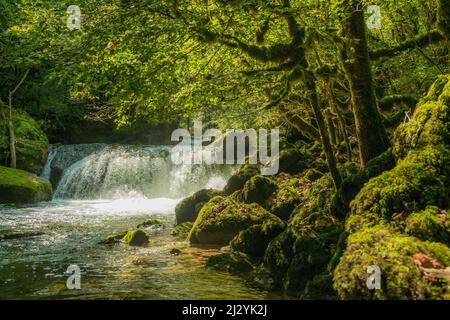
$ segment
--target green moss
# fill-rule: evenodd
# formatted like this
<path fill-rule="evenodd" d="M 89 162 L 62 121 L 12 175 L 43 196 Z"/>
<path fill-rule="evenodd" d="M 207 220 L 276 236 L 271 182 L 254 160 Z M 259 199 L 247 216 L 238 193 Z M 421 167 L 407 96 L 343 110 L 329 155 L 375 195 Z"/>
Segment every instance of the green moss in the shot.
<path fill-rule="evenodd" d="M 245 254 L 237 252 L 231 252 L 229 253 L 224 253 L 217 255 L 212 256 L 208 258 L 205 266 L 207 270 L 212 270 L 228 272 L 236 274 L 237 273 L 246 273 L 252 271 L 253 266 L 249 258 Z"/>
<path fill-rule="evenodd" d="M 225 245 L 229 243 L 237 234 L 253 225 L 261 224 L 265 221 L 279 219 L 270 213 L 257 204 L 242 204 L 237 202 L 230 198 L 218 196 L 210 200 L 202 209 L 188 237 L 191 243 L 199 243 Z"/>
<path fill-rule="evenodd" d="M 185 237 L 187 237 L 192 228 L 194 223 L 192 222 L 184 222 L 186 223 L 179 224 L 173 227 L 171 234 L 174 236 Z"/>
<path fill-rule="evenodd" d="M 268 245 L 270 241 L 280 234 L 285 228 L 285 223 L 279 219 L 275 220 L 266 221 L 260 225 L 256 225 L 252 226 L 245 230 L 240 232 L 230 243 L 232 249 L 236 251 L 242 252 L 255 257 L 259 257 L 263 256 Z"/>
<path fill-rule="evenodd" d="M 404 231 L 408 234 L 423 240 L 441 242 L 450 245 L 450 216 L 447 211 L 434 206 L 428 206 L 425 210 L 411 214 L 405 221 Z"/>
<path fill-rule="evenodd" d="M 310 167 L 314 160 L 311 153 L 305 148 L 300 149 L 286 149 L 281 151 L 279 157 L 279 173 L 296 174 L 302 172 Z"/>
<path fill-rule="evenodd" d="M 176 220 L 176 224 L 181 224 L 185 222 L 194 222 L 196 219 L 203 205 L 207 202 L 213 197 L 218 195 L 221 193 L 219 190 L 209 189 L 203 189 L 196 192 L 192 195 L 188 197 L 183 199 L 180 203 L 178 203 L 175 209 Z"/>
<path fill-rule="evenodd" d="M 147 220 L 139 224 L 138 224 L 136 228 L 165 228 L 165 224 L 159 220 L 153 219 L 149 220 Z"/>
<path fill-rule="evenodd" d="M 0 203 L 33 203 L 50 200 L 52 195 L 52 189 L 49 182 L 34 175 L 21 170 L 8 168 L 0 166 Z"/>
<path fill-rule="evenodd" d="M 146 231 L 141 229 L 137 229 L 137 230 L 128 231 L 126 235 L 124 236 L 122 240 L 131 246 L 142 246 L 146 245 L 149 241 L 149 235 Z"/>
<path fill-rule="evenodd" d="M 411 149 L 422 147 L 429 145 L 437 145 L 442 144 L 450 147 L 450 75 L 440 76 L 432 86 L 429 91 L 427 96 L 420 101 L 410 121 L 399 126 L 396 131 L 395 136 L 394 153 L 399 157 L 404 157 Z"/>
<path fill-rule="evenodd" d="M 367 183 L 351 204 L 351 215 L 346 224 L 347 231 L 353 232 L 364 227 L 391 221 L 395 213 L 409 213 L 422 210 L 428 205 L 437 205 L 441 207 L 448 207 L 450 196 L 449 182 L 450 172 L 450 152 L 441 146 L 429 146 L 420 150 L 410 152 L 406 158 L 400 161 L 393 170 L 385 172 Z"/>
<path fill-rule="evenodd" d="M 23 111 L 17 109 L 13 114 L 13 121 L 16 139 L 17 168 L 37 174 L 40 174 L 46 159 L 49 145 L 47 137 L 40 128 L 36 121 Z M 0 163 L 6 164 L 9 159 L 9 139 L 7 135 L 2 135 L 0 139 Z M 0 120 L 0 132 L 7 132 L 8 127 L 6 122 Z"/>
<path fill-rule="evenodd" d="M 264 264 L 271 272 L 276 284 L 292 295 L 302 296 L 307 285 L 314 277 L 325 273 L 329 262 L 336 250 L 336 244 L 343 229 L 333 213 L 333 197 L 335 193 L 333 183 L 329 175 L 325 176 L 314 182 L 308 182 L 303 187 L 302 203 L 294 211 L 288 225 L 287 229 L 270 242 L 264 256 Z"/>
<path fill-rule="evenodd" d="M 282 219 L 287 221 L 291 215 L 294 209 L 300 204 L 302 195 L 302 188 L 304 185 L 305 181 L 310 181 L 306 178 L 302 179 L 290 176 L 285 174 L 280 174 L 282 175 L 277 176 L 275 181 L 278 186 L 278 188 L 272 195 L 270 199 L 270 206 L 269 211 L 273 213 Z"/>
<path fill-rule="evenodd" d="M 116 235 L 108 235 L 106 239 L 99 242 L 101 244 L 115 244 L 121 242 L 122 239 L 126 236 L 128 232 L 126 231 Z"/>
<path fill-rule="evenodd" d="M 442 262 L 448 266 L 450 262 L 450 249 L 442 244 L 421 241 L 413 237 L 402 235 L 380 225 L 372 228 L 367 228 L 349 236 L 347 249 L 334 273 L 334 286 L 342 299 L 414 299 L 441 298 L 447 285 L 439 281 L 431 282 L 426 279 L 414 260 L 416 253 L 423 253 Z M 372 265 L 380 267 L 382 275 L 382 283 L 381 290 L 368 290 L 366 283 L 368 277 L 367 268 Z"/>
<path fill-rule="evenodd" d="M 270 196 L 277 188 L 276 184 L 266 177 L 260 175 L 256 175 L 246 182 L 244 186 L 242 195 L 243 199 L 246 203 L 256 203 L 264 206 L 266 202 Z"/>
<path fill-rule="evenodd" d="M 318 275 L 311 279 L 313 280 L 308 281 L 305 287 L 305 289 L 301 297 L 302 300 L 338 300 L 338 295 L 333 286 L 333 279 L 332 275 L 328 274 Z"/>
<path fill-rule="evenodd" d="M 223 190 L 223 195 L 230 195 L 239 190 L 243 188 L 246 182 L 255 175 L 259 175 L 260 171 L 259 167 L 256 165 L 252 165 L 246 164 L 241 167 L 233 176 L 231 176 Z"/>

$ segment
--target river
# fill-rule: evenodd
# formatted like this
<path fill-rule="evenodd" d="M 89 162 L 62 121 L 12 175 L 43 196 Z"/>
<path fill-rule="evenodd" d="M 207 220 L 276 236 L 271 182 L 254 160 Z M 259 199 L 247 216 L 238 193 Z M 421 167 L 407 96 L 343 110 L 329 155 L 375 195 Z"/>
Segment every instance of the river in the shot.
<path fill-rule="evenodd" d="M 208 247 L 192 247 L 184 241 L 171 235 L 171 227 L 174 221 L 174 208 L 180 199 L 204 187 L 221 188 L 233 170 L 201 166 L 172 166 L 167 156 L 168 147 L 160 146 L 139 147 L 103 145 L 62 146 L 52 150 L 43 173 L 44 177 L 55 179 L 53 172 L 60 172 L 52 201 L 31 206 L 0 206 L 0 299 L 268 299 L 277 297 L 252 286 L 242 278 L 225 273 L 205 270 L 204 263 L 208 256 L 220 252 L 220 248 Z M 149 246 L 145 247 L 131 247 L 125 244 L 103 245 L 98 243 L 109 235 L 132 229 L 138 224 L 149 219 L 160 219 L 167 227 L 152 230 Z M 66 285 L 67 277 L 66 270 L 71 265 L 77 265 L 81 272 L 81 289 L 69 290 Z M 174 247 L 182 251 L 178 256 L 170 254 Z"/>

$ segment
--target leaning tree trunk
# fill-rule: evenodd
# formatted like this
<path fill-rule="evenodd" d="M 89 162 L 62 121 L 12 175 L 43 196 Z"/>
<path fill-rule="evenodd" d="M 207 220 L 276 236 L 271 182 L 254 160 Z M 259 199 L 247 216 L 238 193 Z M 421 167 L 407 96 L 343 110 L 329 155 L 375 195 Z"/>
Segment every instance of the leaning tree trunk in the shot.
<path fill-rule="evenodd" d="M 345 11 L 342 17 L 342 27 L 341 34 L 344 39 L 344 46 L 341 51 L 341 55 L 343 62 L 345 73 L 350 86 L 352 106 L 355 120 L 356 132 L 359 148 L 360 160 L 362 167 L 370 160 L 379 155 L 388 149 L 390 144 L 378 110 L 374 91 L 366 33 L 366 28 L 362 3 L 358 0 L 345 0 L 342 6 Z"/>
<path fill-rule="evenodd" d="M 326 157 L 328 167 L 333 179 L 336 189 L 340 188 L 342 181 L 341 176 L 337 168 L 337 163 L 333 149 L 331 144 L 323 114 L 320 108 L 319 101 L 317 93 L 317 89 L 314 75 L 306 70 L 309 70 L 305 61 L 305 83 L 308 90 L 311 101 L 311 103 L 316 120 L 319 131 L 322 144 Z"/>

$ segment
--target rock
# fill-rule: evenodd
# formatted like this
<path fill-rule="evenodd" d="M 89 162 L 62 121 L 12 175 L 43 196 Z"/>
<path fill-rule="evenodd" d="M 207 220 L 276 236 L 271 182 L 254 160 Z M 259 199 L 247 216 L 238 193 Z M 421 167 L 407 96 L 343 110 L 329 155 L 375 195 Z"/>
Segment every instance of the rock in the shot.
<path fill-rule="evenodd" d="M 216 255 L 209 257 L 206 263 L 205 268 L 208 270 L 212 270 L 229 272 L 235 274 L 242 273 L 246 273 L 252 271 L 253 267 L 251 262 L 249 258 L 245 254 L 241 253 L 233 252 L 225 253 Z"/>
<path fill-rule="evenodd" d="M 183 252 L 182 251 L 176 248 L 174 248 L 170 250 L 170 254 L 173 255 L 179 255 Z"/>
<path fill-rule="evenodd" d="M 447 284 L 438 282 L 434 283 L 427 279 L 420 266 L 416 261 L 420 252 L 420 259 L 426 265 L 434 265 L 428 261 L 442 261 L 438 264 L 450 266 L 450 249 L 443 244 L 418 240 L 413 237 L 403 235 L 385 226 L 379 225 L 371 228 L 366 228 L 350 235 L 348 239 L 347 248 L 334 272 L 334 286 L 341 299 L 393 299 L 398 300 L 411 299 L 442 299 Z M 382 274 L 381 290 L 369 290 L 366 283 L 368 278 L 367 267 L 374 265 L 378 266 Z"/>
<path fill-rule="evenodd" d="M 37 176 L 21 170 L 8 168 L 0 166 L 0 203 L 6 203 L 29 204 L 51 200 L 52 194 L 52 189 L 50 184 L 48 181 Z"/>
<path fill-rule="evenodd" d="M 149 234 L 145 230 L 139 229 L 137 230 L 128 231 L 126 235 L 124 236 L 123 241 L 130 245 L 131 246 L 145 246 L 149 241 Z"/>
<path fill-rule="evenodd" d="M 240 232 L 230 243 L 232 249 L 236 251 L 242 252 L 255 257 L 259 257 L 263 256 L 268 245 L 270 241 L 280 234 L 286 227 L 284 222 L 280 219 L 274 220 L 267 221 L 260 225 L 256 225 L 252 226 L 245 230 Z"/>
<path fill-rule="evenodd" d="M 256 165 L 252 165 L 246 164 L 241 167 L 233 176 L 231 176 L 223 190 L 223 194 L 228 196 L 241 189 L 242 189 L 247 181 L 254 176 L 260 174 L 260 168 Z"/>
<path fill-rule="evenodd" d="M 279 159 L 279 173 L 296 174 L 302 172 L 306 169 L 310 167 L 314 160 L 310 152 L 302 148 L 303 153 L 298 149 L 285 149 L 280 152 Z"/>
<path fill-rule="evenodd" d="M 187 236 L 191 230 L 194 223 L 192 222 L 184 222 L 186 223 L 179 224 L 173 227 L 172 230 L 171 234 L 174 236 L 182 236 L 187 237 Z"/>
<path fill-rule="evenodd" d="M 199 212 L 205 203 L 209 201 L 213 197 L 218 195 L 222 192 L 220 190 L 208 189 L 203 189 L 196 192 L 192 195 L 188 197 L 183 199 L 180 203 L 178 203 L 175 209 L 176 220 L 176 224 L 181 224 L 187 222 L 194 222 L 197 217 Z"/>
<path fill-rule="evenodd" d="M 428 206 L 425 210 L 411 214 L 406 219 L 404 226 L 404 232 L 419 239 L 426 241 L 432 241 L 445 243 L 446 245 L 450 245 L 450 214 L 445 210 L 440 209 L 435 206 Z M 400 221 L 401 226 L 403 225 Z"/>
<path fill-rule="evenodd" d="M 402 158 L 407 155 L 409 151 L 431 145 L 441 145 L 450 146 L 450 75 L 444 75 L 439 77 L 431 87 L 427 95 L 417 105 L 414 113 L 410 120 L 397 128 L 394 139 L 394 153 L 397 157 Z"/>
<path fill-rule="evenodd" d="M 40 174 L 45 163 L 48 152 L 49 144 L 48 139 L 35 120 L 25 112 L 20 110 L 15 110 L 13 113 L 13 119 L 16 141 L 17 165 L 17 169 L 24 170 L 38 175 Z M 7 164 L 9 160 L 9 137 L 6 135 L 0 135 L 0 164 Z M 7 132 L 7 122 L 0 120 L 0 132 Z"/>
<path fill-rule="evenodd" d="M 121 241 L 125 236 L 128 232 L 126 231 L 116 235 L 108 235 L 106 239 L 99 242 L 99 244 L 113 244 L 120 243 Z"/>
<path fill-rule="evenodd" d="M 436 146 L 430 145 L 418 150 L 411 151 L 404 159 L 399 161 L 395 168 L 382 174 L 366 183 L 351 204 L 351 213 L 346 222 L 346 228 L 349 233 L 384 222 L 392 222 L 396 213 L 403 213 L 407 214 L 425 209 L 429 204 L 444 208 L 450 205 L 450 190 L 449 186 L 450 172 L 450 152 L 442 146 Z"/>
<path fill-rule="evenodd" d="M 336 251 L 336 244 L 342 232 L 342 227 L 333 213 L 332 199 L 336 192 L 331 178 L 328 174 L 314 182 L 304 180 L 305 184 L 300 189 L 302 201 L 292 214 L 286 229 L 270 242 L 264 254 L 264 264 L 271 273 L 275 286 L 284 290 L 291 295 L 300 296 L 305 295 L 305 289 L 310 281 L 316 276 L 325 274 L 329 263 Z"/>
<path fill-rule="evenodd" d="M 307 178 L 300 179 L 284 174 L 280 174 L 282 175 L 277 176 L 275 182 L 278 188 L 272 195 L 270 200 L 270 204 L 269 211 L 279 217 L 283 220 L 287 221 L 290 217 L 294 209 L 300 204 L 301 200 L 301 194 L 302 186 L 305 186 L 305 184 L 310 183 Z"/>
<path fill-rule="evenodd" d="M 164 223 L 158 220 L 152 219 L 151 220 L 147 220 L 137 225 L 136 228 L 150 229 L 153 230 L 160 229 L 164 229 L 165 227 Z"/>
<path fill-rule="evenodd" d="M 202 209 L 188 237 L 191 243 L 213 244 L 220 245 L 226 245 L 240 232 L 254 225 L 262 223 L 269 220 L 278 221 L 277 217 L 267 211 L 257 204 L 242 204 L 237 202 L 230 198 L 219 196 L 210 200 Z"/>
<path fill-rule="evenodd" d="M 273 181 L 266 177 L 260 175 L 256 175 L 251 178 L 246 182 L 244 186 L 242 195 L 243 199 L 246 203 L 256 203 L 263 206 L 273 192 L 277 191 L 277 185 Z"/>

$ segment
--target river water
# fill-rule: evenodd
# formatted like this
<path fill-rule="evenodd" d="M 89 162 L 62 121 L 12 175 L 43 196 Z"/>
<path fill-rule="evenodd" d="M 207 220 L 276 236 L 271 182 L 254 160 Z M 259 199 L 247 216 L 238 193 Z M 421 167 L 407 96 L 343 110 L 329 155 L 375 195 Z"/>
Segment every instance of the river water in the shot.
<path fill-rule="evenodd" d="M 278 298 L 262 290 L 253 287 L 242 278 L 225 273 L 204 270 L 204 263 L 208 256 L 219 253 L 221 248 L 207 247 L 191 247 L 184 240 L 172 236 L 170 230 L 174 220 L 174 208 L 181 198 L 203 187 L 222 187 L 231 172 L 222 168 L 183 166 L 172 166 L 167 158 L 166 147 L 137 147 L 100 145 L 94 146 L 63 146 L 53 150 L 44 171 L 47 178 L 51 177 L 54 163 L 63 171 L 52 201 L 24 207 L 0 206 L 0 299 L 236 299 L 259 299 Z M 151 230 L 150 244 L 146 247 L 131 247 L 125 244 L 103 245 L 98 243 L 109 235 L 132 229 L 138 224 L 149 219 L 159 219 L 168 227 Z M 66 270 L 71 265 L 77 265 L 81 272 L 81 289 L 69 290 L 66 285 L 67 277 Z M 178 256 L 170 254 L 174 247 L 182 251 Z"/>

